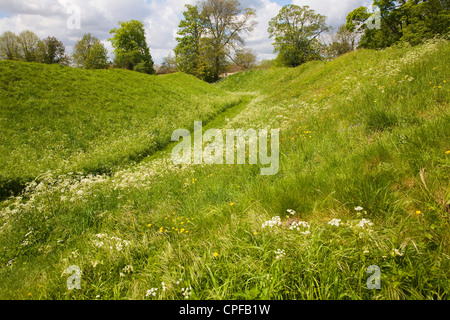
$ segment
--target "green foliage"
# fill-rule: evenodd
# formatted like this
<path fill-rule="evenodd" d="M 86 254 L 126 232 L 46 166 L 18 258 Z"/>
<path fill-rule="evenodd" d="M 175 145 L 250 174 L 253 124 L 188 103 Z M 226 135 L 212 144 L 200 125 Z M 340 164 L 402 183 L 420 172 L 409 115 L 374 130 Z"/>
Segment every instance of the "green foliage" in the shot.
<path fill-rule="evenodd" d="M 101 43 L 99 39 L 95 37 L 90 34 L 86 34 L 75 44 L 72 57 L 75 64 L 78 67 L 86 69 L 104 69 L 108 67 L 108 62 L 107 51 L 103 44 Z"/>
<path fill-rule="evenodd" d="M 186 4 L 186 9 L 183 13 L 184 19 L 179 22 L 179 29 L 177 33 L 180 37 L 176 38 L 178 44 L 174 50 L 176 59 L 177 67 L 179 71 L 197 76 L 199 78 L 200 48 L 201 37 L 203 33 L 203 26 L 198 7 Z"/>
<path fill-rule="evenodd" d="M 450 6 L 448 1 L 436 0 L 429 0 L 425 1 L 417 0 L 404 0 L 400 1 L 386 0 L 374 0 L 373 5 L 380 10 L 381 25 L 379 29 L 375 28 L 369 28 L 364 22 L 372 15 L 366 8 L 362 7 L 356 9 L 347 15 L 347 28 L 352 31 L 358 30 L 362 35 L 359 46 L 363 48 L 385 48 L 397 43 L 406 42 L 412 45 L 417 45 L 428 39 L 438 36 L 448 36 L 450 29 Z"/>
<path fill-rule="evenodd" d="M 0 40 L 0 59 L 5 60 L 17 60 L 19 53 L 19 51 L 17 37 L 14 33 L 10 31 L 6 31 L 1 35 Z"/>
<path fill-rule="evenodd" d="M 170 53 L 167 57 L 163 58 L 163 62 L 157 73 L 159 74 L 163 74 L 174 73 L 178 71 L 177 68 L 176 58 Z"/>
<path fill-rule="evenodd" d="M 66 65 L 69 63 L 69 59 L 65 53 L 65 48 L 62 42 L 53 37 L 50 36 L 39 42 L 39 49 L 37 57 L 37 62 L 49 64 L 57 64 Z"/>
<path fill-rule="evenodd" d="M 38 58 L 39 50 L 39 46 L 40 40 L 38 36 L 34 33 L 28 30 L 25 30 L 20 33 L 17 38 L 19 55 L 20 59 L 21 60 L 29 62 L 36 62 Z"/>
<path fill-rule="evenodd" d="M 37 62 L 49 64 L 54 64 L 69 65 L 69 59 L 66 55 L 64 46 L 62 42 L 57 40 L 55 37 L 48 37 L 41 41 L 38 36 L 29 30 L 26 30 L 21 32 L 18 36 L 10 31 L 6 31 L 0 38 L 0 60 L 9 60 L 33 62 Z"/>
<path fill-rule="evenodd" d="M 409 43 L 413 45 L 421 44 L 424 40 L 432 38 L 438 35 L 448 35 L 450 32 L 450 3 L 447 1 L 436 0 L 420 1 L 413 1 L 409 0 L 403 7 L 404 12 L 402 17 L 404 25 L 402 29 L 402 36 L 401 40 Z"/>
<path fill-rule="evenodd" d="M 330 58 L 334 58 L 346 53 L 350 52 L 354 50 L 356 46 L 356 33 L 347 29 L 346 25 L 341 25 L 338 29 L 338 31 L 334 34 L 332 38 L 332 42 L 330 43 L 326 49 L 327 53 L 326 56 Z"/>
<path fill-rule="evenodd" d="M 236 51 L 233 61 L 237 66 L 241 67 L 245 70 L 252 69 L 255 65 L 257 60 L 256 55 L 252 50 L 248 49 L 244 49 Z"/>
<path fill-rule="evenodd" d="M 120 28 L 111 29 L 110 33 L 114 36 L 108 40 L 110 40 L 114 48 L 115 58 L 114 62 L 117 67 L 149 74 L 154 74 L 153 62 L 146 40 L 144 27 L 142 22 L 134 20 L 123 22 L 119 22 Z"/>
<path fill-rule="evenodd" d="M 197 6 L 186 5 L 187 10 L 183 14 L 184 20 L 180 21 L 178 34 L 182 36 L 175 39 L 179 42 L 175 50 L 177 64 L 180 71 L 192 74 L 208 82 L 213 82 L 218 80 L 220 74 L 224 72 L 229 64 L 228 59 L 234 52 L 239 50 L 243 46 L 244 42 L 241 34 L 253 31 L 255 11 L 249 8 L 242 9 L 241 4 L 236 0 L 204 0 Z"/>
<path fill-rule="evenodd" d="M 282 7 L 277 16 L 271 19 L 268 30 L 270 37 L 274 38 L 274 52 L 278 53 L 275 64 L 279 66 L 294 67 L 298 66 L 308 61 L 315 60 L 320 58 L 320 51 L 321 45 L 317 37 L 323 32 L 329 30 L 325 23 L 326 17 L 316 13 L 307 6 L 286 5 Z"/>

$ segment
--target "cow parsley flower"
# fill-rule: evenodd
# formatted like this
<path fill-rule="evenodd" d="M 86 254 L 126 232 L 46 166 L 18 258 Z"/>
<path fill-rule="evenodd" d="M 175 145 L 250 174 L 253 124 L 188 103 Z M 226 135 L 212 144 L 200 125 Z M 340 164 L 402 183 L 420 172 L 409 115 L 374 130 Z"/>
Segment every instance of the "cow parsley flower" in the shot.
<path fill-rule="evenodd" d="M 306 235 L 310 234 L 309 227 L 310 229 L 310 224 L 304 221 L 295 221 L 291 223 L 290 230 L 294 230 L 294 229 L 298 231 L 302 234 Z"/>
<path fill-rule="evenodd" d="M 371 226 L 374 224 L 369 220 L 367 220 L 363 218 L 362 220 L 361 218 L 361 220 L 357 226 L 361 228 L 365 228 L 366 224 L 367 226 Z"/>
<path fill-rule="evenodd" d="M 121 270 L 125 273 L 132 273 L 133 271 L 133 267 L 132 265 L 128 265 L 126 266 Z"/>
<path fill-rule="evenodd" d="M 332 219 L 332 220 L 328 222 L 328 224 L 334 226 L 338 227 L 341 221 L 341 219 Z"/>
<path fill-rule="evenodd" d="M 192 287 L 190 286 L 186 288 L 182 288 L 181 291 L 182 291 L 182 295 L 183 295 L 185 299 L 189 299 L 189 298 L 192 293 Z"/>
<path fill-rule="evenodd" d="M 266 221 L 262 224 L 262 228 L 266 228 L 267 227 L 271 228 L 274 227 L 281 226 L 281 218 L 279 216 L 275 216 L 270 220 Z"/>
<path fill-rule="evenodd" d="M 147 297 L 150 296 L 156 296 L 158 288 L 152 288 L 148 290 L 147 291 L 145 296 Z"/>
<path fill-rule="evenodd" d="M 278 260 L 281 259 L 285 257 L 285 251 L 282 249 L 278 249 L 274 251 L 276 255 L 276 257 L 274 257 Z"/>

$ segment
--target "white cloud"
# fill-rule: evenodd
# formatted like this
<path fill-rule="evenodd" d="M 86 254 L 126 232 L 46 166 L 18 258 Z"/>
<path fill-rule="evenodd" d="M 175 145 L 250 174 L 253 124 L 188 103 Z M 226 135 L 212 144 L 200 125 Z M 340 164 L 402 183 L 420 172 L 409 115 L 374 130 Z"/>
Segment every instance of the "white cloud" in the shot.
<path fill-rule="evenodd" d="M 109 31 L 117 26 L 118 21 L 123 21 L 133 19 L 143 21 L 151 53 L 155 63 L 161 63 L 163 57 L 167 56 L 176 45 L 175 37 L 184 7 L 186 3 L 194 4 L 197 0 L 49 0 L 0 0 L 0 11 L 4 15 L 0 20 L 0 34 L 9 29 L 17 33 L 24 30 L 32 30 L 42 38 L 49 36 L 55 36 L 64 43 L 69 53 L 77 39 L 81 38 L 84 33 L 91 33 L 103 41 L 112 56 L 112 45 L 107 40 L 110 36 Z M 281 7 L 280 0 L 241 0 L 242 6 L 255 8 L 258 22 L 252 34 L 246 38 L 247 46 L 255 51 L 260 59 L 274 57 L 273 52 L 272 41 L 268 36 L 267 30 L 269 20 L 276 15 Z M 329 17 L 328 23 L 336 26 L 345 22 L 345 17 L 348 12 L 361 5 L 368 5 L 373 1 L 367 0 L 293 0 L 294 4 L 309 5 L 318 12 Z M 70 29 L 67 25 L 67 21 L 70 15 L 67 9 L 72 5 L 79 6 L 81 14 L 81 29 Z"/>
<path fill-rule="evenodd" d="M 361 6 L 365 6 L 367 7 L 373 3 L 373 0 L 292 0 L 293 4 L 304 6 L 307 5 L 312 9 L 321 14 L 327 16 L 327 24 L 337 28 L 341 24 L 345 23 L 347 14 L 353 10 Z"/>

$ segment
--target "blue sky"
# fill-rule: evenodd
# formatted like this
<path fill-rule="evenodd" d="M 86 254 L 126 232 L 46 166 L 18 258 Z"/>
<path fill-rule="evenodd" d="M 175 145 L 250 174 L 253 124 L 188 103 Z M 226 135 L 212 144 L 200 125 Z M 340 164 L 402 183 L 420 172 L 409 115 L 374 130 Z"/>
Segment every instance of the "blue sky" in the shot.
<path fill-rule="evenodd" d="M 155 63 L 161 63 L 162 59 L 169 54 L 176 45 L 175 39 L 178 25 L 185 3 L 195 4 L 196 0 L 56 0 L 0 0 L 0 33 L 9 30 L 17 33 L 24 30 L 30 30 L 34 32 L 40 37 L 54 36 L 63 42 L 70 54 L 75 42 L 85 33 L 91 33 L 103 42 L 111 54 L 113 50 L 109 41 L 109 30 L 117 26 L 117 22 L 121 20 L 137 19 L 144 22 L 148 43 Z M 370 0 L 240 0 L 243 7 L 252 7 L 256 9 L 257 19 L 257 24 L 252 34 L 246 38 L 246 46 L 254 51 L 260 59 L 269 59 L 274 58 L 272 43 L 267 34 L 268 21 L 277 14 L 280 8 L 284 5 L 292 3 L 299 5 L 308 5 L 316 11 L 328 17 L 327 23 L 335 27 L 345 22 L 345 18 L 348 13 L 359 6 L 368 6 L 374 1 Z M 80 29 L 69 28 L 67 22 L 71 17 L 67 10 L 73 5 L 80 9 Z"/>

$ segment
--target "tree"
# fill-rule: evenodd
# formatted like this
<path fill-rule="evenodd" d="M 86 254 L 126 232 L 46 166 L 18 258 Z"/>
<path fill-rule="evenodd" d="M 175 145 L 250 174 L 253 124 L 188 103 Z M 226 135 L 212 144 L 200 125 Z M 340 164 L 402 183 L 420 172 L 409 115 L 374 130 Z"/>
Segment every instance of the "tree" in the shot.
<path fill-rule="evenodd" d="M 192 74 L 206 81 L 211 82 L 217 81 L 221 73 L 226 70 L 229 63 L 228 59 L 232 59 L 234 53 L 242 47 L 244 43 L 241 33 L 247 33 L 252 31 L 255 23 L 252 19 L 255 15 L 254 9 L 242 9 L 238 0 L 204 0 L 196 6 L 186 5 L 187 10 L 183 12 L 184 20 L 180 21 L 178 35 L 182 36 L 177 38 L 178 44 L 175 50 L 177 64 L 180 71 Z"/>
<path fill-rule="evenodd" d="M 450 33 L 450 4 L 448 0 L 374 0 L 373 6 L 377 8 L 381 22 L 380 28 L 370 28 L 365 21 L 372 15 L 365 6 L 351 11 L 347 17 L 347 28 L 350 30 L 357 30 L 359 25 L 359 32 L 362 34 L 359 43 L 359 47 L 376 49 L 380 48 L 384 48 L 403 41 L 415 45 L 420 43 L 439 34 L 444 35 Z"/>
<path fill-rule="evenodd" d="M 104 69 L 108 67 L 108 62 L 107 51 L 103 44 L 101 43 L 99 39 L 95 37 L 88 33 L 83 36 L 74 46 L 74 51 L 72 56 L 75 64 L 78 67 L 86 69 Z"/>
<path fill-rule="evenodd" d="M 115 58 L 114 62 L 117 67 L 132 70 L 149 74 L 154 74 L 155 72 L 153 65 L 153 61 L 148 47 L 146 41 L 144 26 L 142 22 L 134 20 L 123 22 L 119 22 L 120 28 L 111 29 L 110 33 L 113 34 L 113 38 L 108 39 L 112 44 L 114 48 Z"/>
<path fill-rule="evenodd" d="M 14 33 L 10 31 L 6 31 L 1 35 L 0 40 L 0 59 L 5 60 L 17 60 L 19 55 L 19 50 L 17 37 Z"/>
<path fill-rule="evenodd" d="M 250 8 L 242 9 L 241 5 L 238 0 L 205 0 L 200 3 L 201 14 L 201 18 L 203 22 L 205 36 L 208 40 L 205 52 L 208 57 L 207 61 L 211 63 L 213 81 L 218 80 L 220 74 L 228 64 L 225 57 L 230 57 L 232 53 L 244 45 L 244 41 L 241 35 L 243 33 L 248 33 L 252 31 L 256 23 L 252 20 L 256 15 L 255 10 Z"/>
<path fill-rule="evenodd" d="M 62 42 L 57 40 L 57 38 L 49 36 L 45 39 L 39 42 L 39 47 L 37 55 L 37 61 L 40 62 L 50 64 L 59 64 L 66 65 L 69 63 L 69 59 L 65 53 L 65 48 Z"/>
<path fill-rule="evenodd" d="M 170 53 L 167 57 L 163 58 L 163 62 L 157 73 L 160 74 L 164 74 L 173 73 L 177 72 L 177 67 L 176 58 Z"/>
<path fill-rule="evenodd" d="M 17 38 L 18 48 L 18 52 L 20 59 L 29 62 L 33 62 L 37 61 L 39 51 L 39 47 L 40 39 L 36 34 L 29 30 L 25 30 L 20 33 Z"/>
<path fill-rule="evenodd" d="M 274 52 L 278 54 L 275 64 L 281 66 L 295 67 L 307 61 L 320 58 L 320 43 L 318 39 L 320 34 L 328 30 L 325 22 L 327 17 L 316 13 L 307 6 L 285 5 L 280 10 L 277 16 L 271 19 L 268 31 L 271 38 L 274 38 Z"/>
<path fill-rule="evenodd" d="M 332 58 L 336 57 L 354 50 L 356 45 L 356 33 L 348 30 L 346 25 L 341 25 L 338 29 L 338 31 L 333 35 L 331 44 L 329 45 L 327 49 L 329 57 Z"/>
<path fill-rule="evenodd" d="M 184 20 L 181 20 L 177 34 L 181 36 L 176 38 L 178 43 L 175 49 L 175 57 L 178 70 L 199 77 L 200 55 L 200 49 L 201 37 L 203 33 L 203 29 L 202 20 L 197 6 L 185 5 L 187 10 L 183 12 Z"/>
<path fill-rule="evenodd" d="M 252 50 L 248 49 L 239 49 L 241 50 L 237 50 L 233 59 L 233 62 L 238 66 L 246 70 L 248 70 L 254 67 L 256 63 L 256 56 L 255 54 Z"/>
<path fill-rule="evenodd" d="M 414 1 L 409 1 L 403 6 L 404 14 L 402 17 L 402 34 L 401 41 L 405 41 L 413 45 L 421 44 L 425 40 L 433 37 L 437 35 L 448 35 L 450 31 L 450 1 L 436 0 L 420 1 L 416 0 Z"/>

